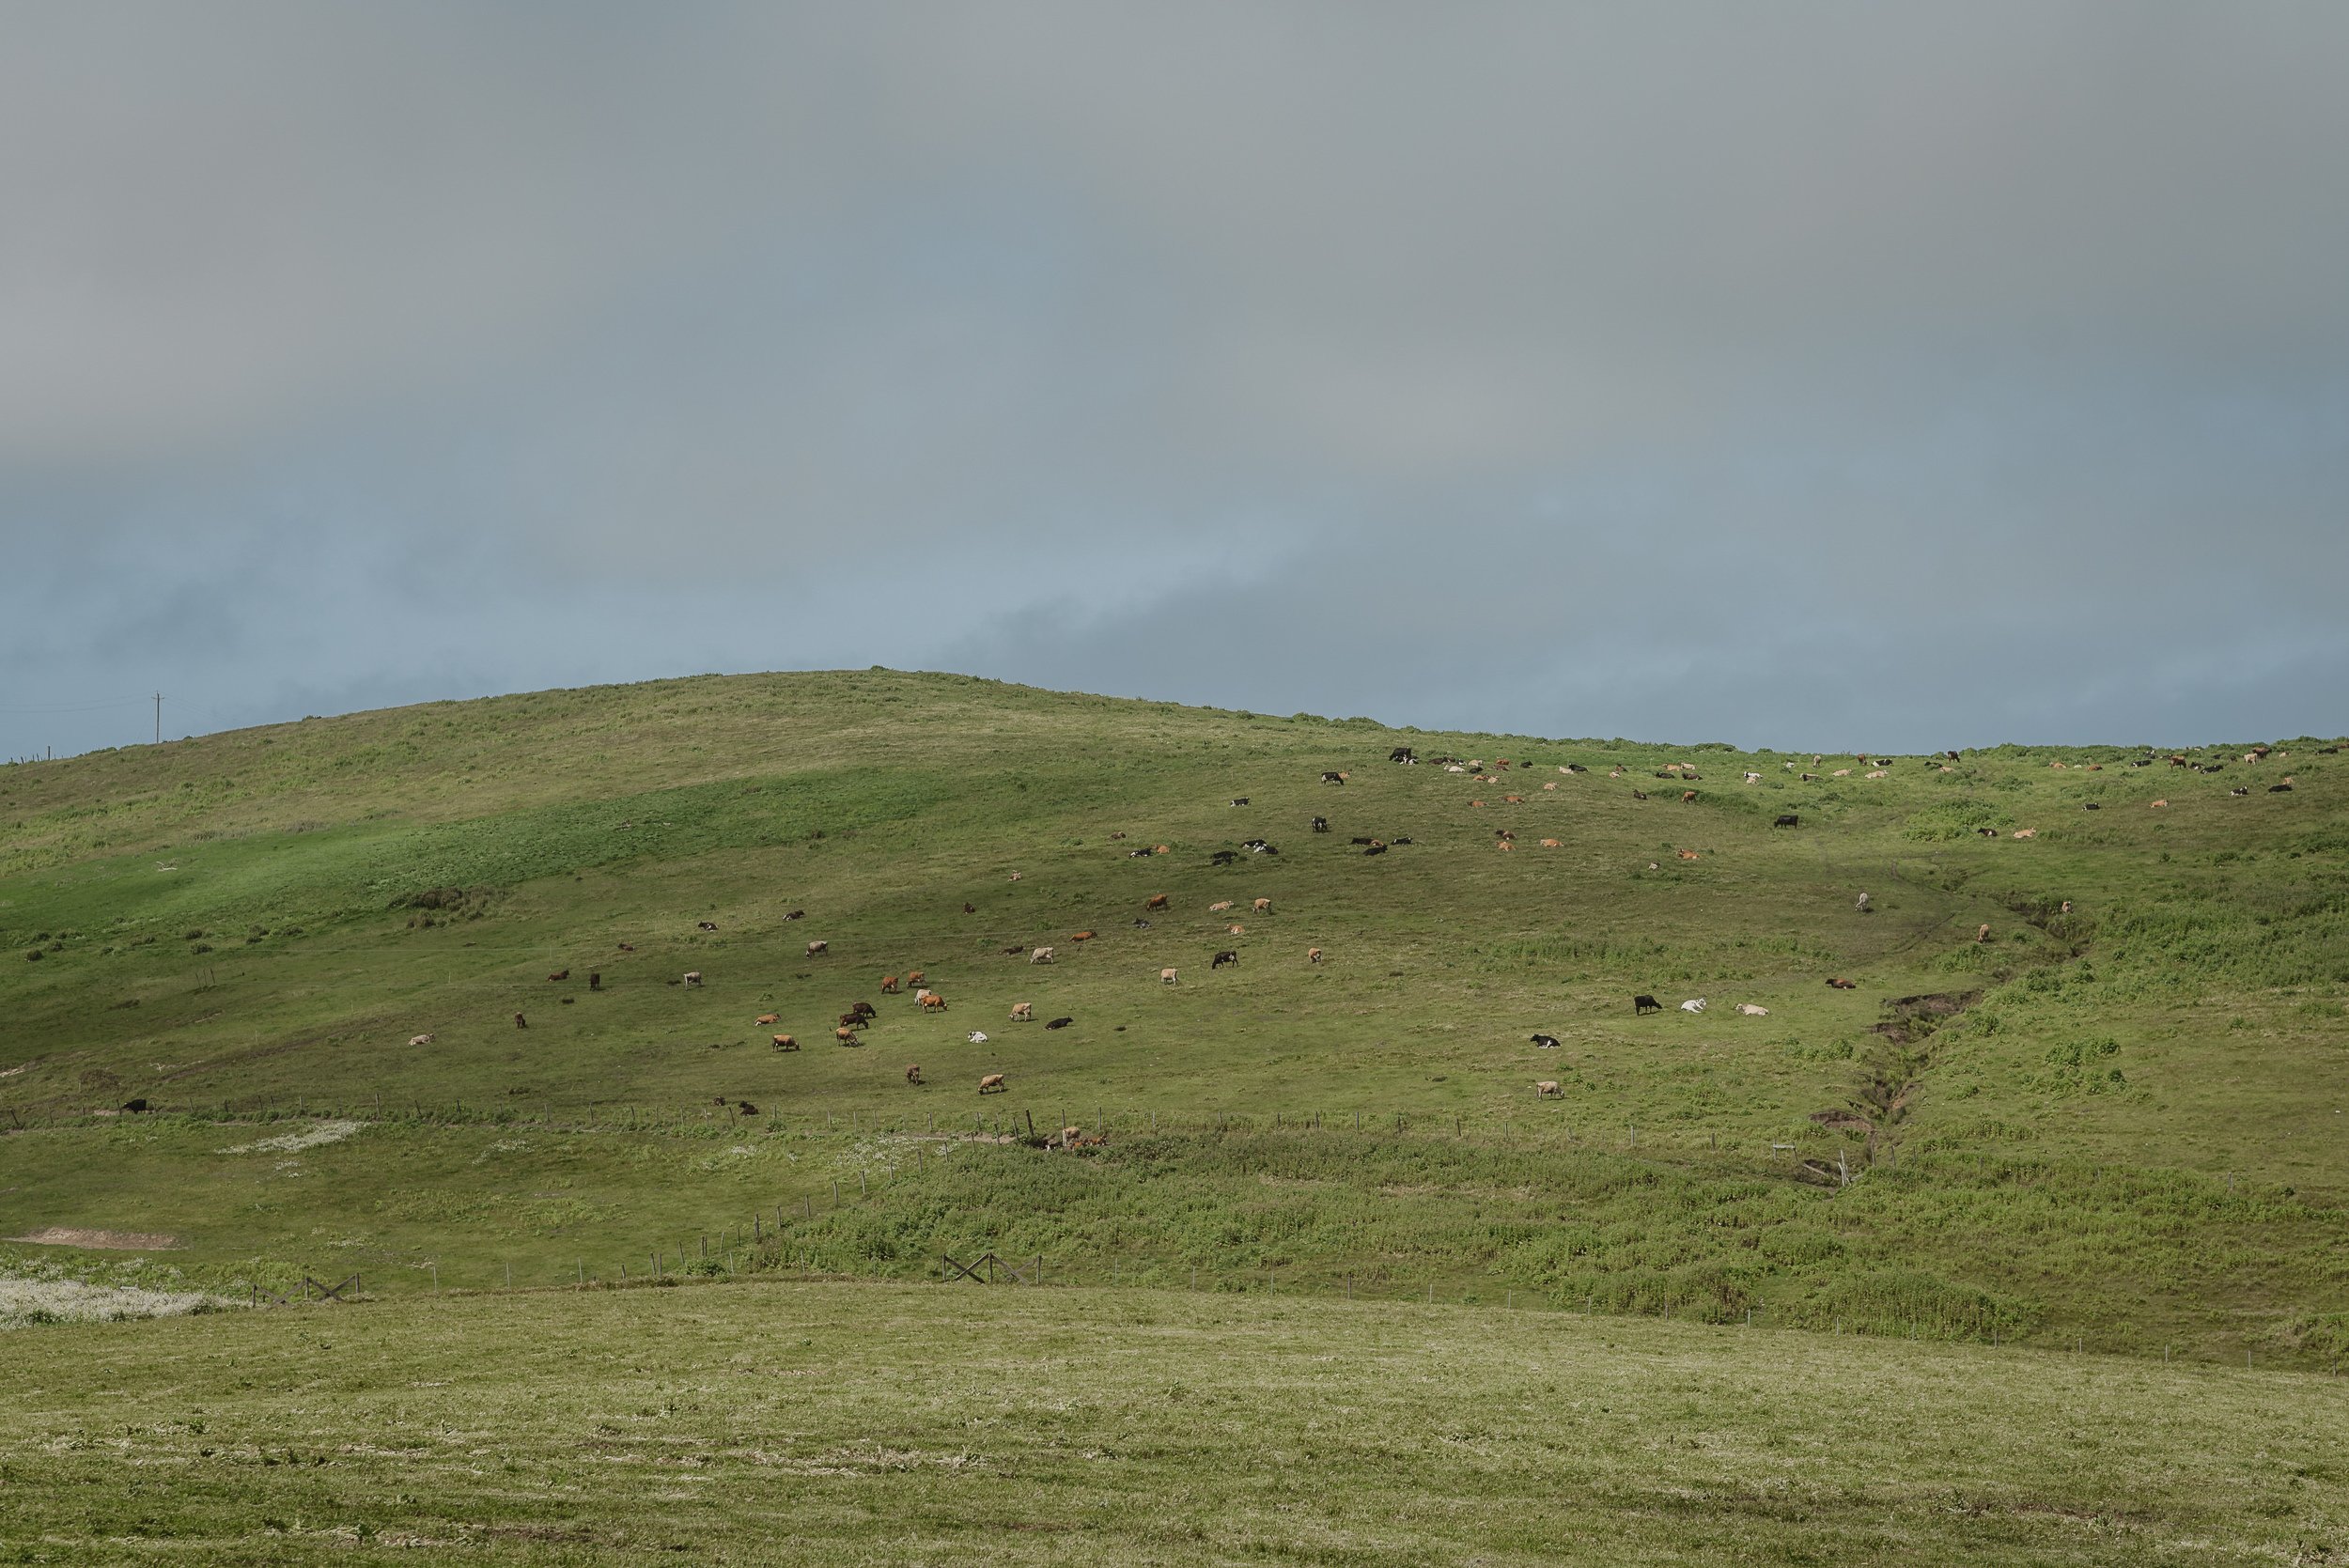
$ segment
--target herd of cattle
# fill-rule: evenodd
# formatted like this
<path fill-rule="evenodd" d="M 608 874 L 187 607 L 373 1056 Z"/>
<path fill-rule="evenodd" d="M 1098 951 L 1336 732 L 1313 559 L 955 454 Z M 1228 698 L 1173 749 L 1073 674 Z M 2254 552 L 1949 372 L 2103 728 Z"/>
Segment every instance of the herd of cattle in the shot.
<path fill-rule="evenodd" d="M 1513 769 L 1523 775 L 1535 766 L 1522 761 L 1443 756 L 1424 760 L 1478 784 L 1497 784 Z M 878 987 L 883 995 L 907 994 L 925 1015 L 947 1012 L 946 998 L 926 986 L 923 970 L 881 974 Z M 832 1036 L 840 1046 L 856 1046 L 879 1015 L 873 1002 L 858 1001 L 837 1018 Z M 1243 840 L 1239 848 L 1214 851 L 1209 863 L 1220 868 L 1236 863 L 1241 852 L 1277 857 L 1279 849 L 1261 838 Z M 1003 949 L 1004 955 L 1024 955 L 1030 966 L 1052 965 L 1058 960 L 1058 946 L 1019 944 Z M 1132 925 L 1145 931 L 1153 926 L 1149 915 L 1171 910 L 1171 894 L 1160 893 L 1148 895 Z M 1854 759 L 1871 780 L 1888 777 L 1895 758 L 1860 753 Z M 1687 784 L 1702 781 L 1693 764 L 1672 763 L 1655 770 L 1655 777 Z M 1414 841 L 1399 835 L 1390 841 L 1360 835 L 1351 844 L 1372 857 Z M 2169 766 L 2206 773 L 2222 772 L 2226 764 L 2173 754 L 2164 758 Z M 1635 1017 L 1663 1012 L 1663 1002 L 1643 992 L 1632 999 Z M 1946 773 L 1961 759 L 1959 752 L 1952 751 L 1917 759 Z M 1215 950 L 1208 962 L 1211 972 L 1240 963 L 1237 949 Z M 2242 754 L 2242 763 L 2256 764 L 2290 754 L 2260 745 Z M 1008 1018 L 1015 1023 L 1034 1022 L 1034 1003 L 1023 1000 L 1011 1006 Z M 1394 747 L 1388 760 L 1397 765 L 1417 766 L 1422 762 L 1411 746 Z M 1172 846 L 1159 844 L 1126 851 L 1131 858 L 1143 859 L 1173 854 Z M 1006 1076 L 997 1071 L 980 1079 L 979 1094 L 1003 1092 Z M 1855 769 L 1843 767 L 1826 774 L 1800 772 L 1804 784 L 1848 777 Z M 693 989 L 703 986 L 703 972 L 690 970 L 669 984 Z M 1679 1011 L 1697 1016 L 1706 1012 L 1707 999 L 1696 996 L 1679 1002 Z M 1319 775 L 1322 785 L 1345 786 L 1351 775 L 1344 770 L 1325 770 Z M 788 1032 L 771 1034 L 773 1049 L 798 1051 L 800 1042 Z M 1774 829 L 1799 829 L 1800 814 L 1783 812 L 1773 816 Z M 829 955 L 828 939 L 807 940 L 804 955 L 811 960 Z M 1169 966 L 1159 969 L 1159 983 L 1170 987 L 1181 984 L 1179 968 Z M 1563 1094 L 1558 1082 L 1543 1079 L 1535 1083 L 1536 1095 L 1548 1097 Z M 1514 847 L 1514 831 L 1495 829 L 1495 846 L 1505 851 Z M 1735 1011 L 1747 1017 L 1767 1017 L 1770 1010 L 1753 1002 L 1740 1002 Z M 1536 1032 L 1530 1040 L 1539 1049 L 1560 1048 L 1556 1036 Z M 914 1086 L 925 1082 L 919 1063 L 908 1063 L 904 1070 L 905 1082 Z M 1268 917 L 1274 909 L 1271 897 L 1255 897 L 1251 912 Z M 1236 909 L 1236 900 L 1225 899 L 1207 905 L 1208 913 L 1225 915 Z M 1043 1024 L 1047 1032 L 1070 1028 L 1074 1017 L 1059 1016 Z M 1824 981 L 1831 989 L 1854 989 L 1858 982 L 1835 975 Z M 1071 945 L 1096 940 L 1099 932 L 1089 928 L 1070 935 Z M 1309 821 L 1313 833 L 1330 832 L 1328 817 L 1316 814 Z M 1306 963 L 1316 966 L 1325 960 L 1322 946 L 1305 949 Z M 2296 781 L 2289 776 L 2268 786 L 2271 793 L 2289 793 Z M 1590 769 L 1570 762 L 1557 767 L 1560 775 L 1580 775 Z M 780 1023 L 779 1014 L 760 1013 L 754 1021 L 763 1028 Z M 1860 893 L 1855 908 L 1861 914 L 1874 912 L 1868 893 Z M 2127 764 L 2132 768 L 2154 767 L 2157 758 L 2151 753 Z M 989 1036 L 975 1029 L 965 1035 L 972 1044 L 986 1044 Z M 1523 804 L 1525 795 L 1512 792 L 1500 797 L 1504 804 Z M 588 990 L 602 990 L 600 972 L 588 972 Z M 1758 771 L 1743 770 L 1742 783 L 1754 785 L 1764 777 Z M 1991 930 L 1987 924 L 1978 926 L 1974 940 L 1987 943 Z M 550 984 L 568 981 L 568 968 L 548 974 Z M 421 1032 L 408 1042 L 414 1047 L 431 1043 L 433 1035 Z M 1683 803 L 1696 802 L 1699 791 L 1687 787 L 1680 796 Z M 2036 829 L 2014 830 L 2015 840 L 2034 839 Z M 1563 848 L 1561 839 L 1547 837 L 1538 842 L 1546 848 Z M 715 921 L 696 922 L 700 933 L 717 932 Z M 1243 936 L 1246 926 L 1233 922 L 1226 928 L 1230 936 Z M 782 918 L 792 922 L 804 918 L 807 911 L 794 908 Z M 1249 797 L 1231 797 L 1232 808 L 1248 808 Z M 525 1014 L 515 1013 L 515 1028 L 528 1029 Z M 1679 860 L 1698 860 L 1696 850 L 1680 849 Z M 2102 770 L 2100 762 L 2075 765 L 2087 771 Z M 1999 829 L 1978 828 L 1981 836 L 1998 837 Z M 1646 791 L 1633 787 L 1634 800 L 1649 800 Z M 1621 779 L 1626 770 L 1618 765 L 1608 777 Z M 2338 746 L 2317 748 L 2321 754 L 2337 754 Z M 2237 785 L 2228 793 L 2244 798 L 2249 791 Z M 968 901 L 961 906 L 965 915 L 978 912 Z M 2152 808 L 2167 808 L 2168 800 L 2149 801 Z M 2059 770 L 2073 766 L 2057 760 L 2048 766 Z M 1557 790 L 1558 782 L 1543 782 L 1545 791 Z M 1469 805 L 1481 808 L 1488 802 L 1477 797 Z M 1789 759 L 1781 768 L 1794 772 L 1797 764 Z M 2101 802 L 2085 802 L 2087 810 L 2101 810 Z M 1125 831 L 1111 832 L 1112 840 L 1125 840 Z M 621 952 L 634 952 L 630 944 L 621 943 Z M 745 1113 L 754 1113 L 746 1102 L 739 1102 Z M 1822 765 L 1823 757 L 1813 755 L 1812 766 Z"/>

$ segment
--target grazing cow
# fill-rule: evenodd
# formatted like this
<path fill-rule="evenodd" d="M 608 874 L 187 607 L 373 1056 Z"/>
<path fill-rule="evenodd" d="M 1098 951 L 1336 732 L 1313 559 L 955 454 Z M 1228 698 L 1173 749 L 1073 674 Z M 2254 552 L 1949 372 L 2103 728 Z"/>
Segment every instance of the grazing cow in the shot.
<path fill-rule="evenodd" d="M 1365 856 L 1375 856 L 1387 852 L 1388 846 L 1382 843 L 1374 842 L 1364 852 Z"/>
<path fill-rule="evenodd" d="M 1392 749 L 1389 759 L 1391 763 L 1409 764 L 1417 762 L 1413 748 L 1408 746 L 1399 746 Z"/>
<path fill-rule="evenodd" d="M 433 1035 L 429 1032 L 413 1035 L 409 1039 L 408 1044 L 412 1047 L 419 1047 L 432 1043 L 434 1039 Z"/>
<path fill-rule="evenodd" d="M 1172 986 L 1178 983 L 1178 970 L 1174 968 L 1164 968 L 1160 970 L 1159 977 L 1162 984 Z"/>
<path fill-rule="evenodd" d="M 1661 1011 L 1661 1003 L 1651 995 L 1641 994 L 1635 996 L 1635 1016 L 1643 1016 L 1650 1013 Z"/>
<path fill-rule="evenodd" d="M 1252 910 L 1257 913 L 1269 913 L 1272 908 L 1272 900 L 1268 897 L 1257 897 L 1252 902 Z"/>
<path fill-rule="evenodd" d="M 1688 849 L 1681 849 L 1676 851 L 1676 859 L 1683 861 L 1694 861 L 1700 858 L 1699 852 Z"/>
<path fill-rule="evenodd" d="M 795 1051 L 800 1048 L 795 1037 L 787 1033 L 778 1033 L 770 1036 L 772 1048 L 781 1051 Z"/>
<path fill-rule="evenodd" d="M 1681 798 L 1683 803 L 1690 803 L 1698 800 L 1698 792 L 1694 790 L 1685 790 Z"/>
<path fill-rule="evenodd" d="M 1054 962 L 1054 949 L 1050 946 L 1041 946 L 1034 949 L 1029 960 L 1032 965 L 1047 964 Z"/>
<path fill-rule="evenodd" d="M 1798 814 L 1784 814 L 1777 815 L 1772 826 L 1779 828 L 1797 828 L 1799 824 Z"/>
<path fill-rule="evenodd" d="M 1064 1016 L 1048 1021 L 1045 1026 L 1046 1031 L 1053 1031 L 1066 1028 L 1073 1024 L 1073 1017 Z"/>
<path fill-rule="evenodd" d="M 1473 799 L 1469 802 L 1471 807 L 1483 808 L 1486 803 L 1481 799 Z"/>
<path fill-rule="evenodd" d="M 1325 770 L 1321 775 L 1320 782 L 1325 784 L 1335 784 L 1342 785 L 1346 783 L 1346 775 L 1342 771 Z"/>
<path fill-rule="evenodd" d="M 1323 962 L 1324 951 L 1319 945 L 1308 948 L 1308 960 L 1310 965 L 1318 965 Z"/>
<path fill-rule="evenodd" d="M 1231 950 L 1223 950 L 1216 953 L 1211 959 L 1211 970 L 1229 965 L 1236 965 L 1239 961 L 1237 952 Z"/>
<path fill-rule="evenodd" d="M 976 1044 L 988 1043 L 989 1037 L 984 1031 L 974 1030 L 967 1032 L 966 1037 L 968 1043 Z"/>
<path fill-rule="evenodd" d="M 962 912 L 967 915 L 973 914 L 977 912 L 974 905 L 967 902 L 962 906 Z"/>
<path fill-rule="evenodd" d="M 714 932 L 719 929 L 715 923 L 708 921 L 697 922 L 697 929 L 707 932 Z"/>
<path fill-rule="evenodd" d="M 1218 850 L 1211 855 L 1211 864 L 1217 866 L 1229 865 L 1237 861 L 1237 851 L 1228 850 Z"/>
<path fill-rule="evenodd" d="M 522 1013 L 517 1012 L 514 1016 L 515 1027 L 519 1030 L 527 1029 L 526 1017 Z"/>
<path fill-rule="evenodd" d="M 935 992 L 925 993 L 922 999 L 922 1005 L 926 1012 L 943 1012 L 946 1008 L 946 1001 Z"/>
<path fill-rule="evenodd" d="M 1705 1011 L 1707 1003 L 1704 998 L 1685 1000 L 1679 1006 L 1679 1010 L 1691 1014 L 1700 1014 Z"/>
<path fill-rule="evenodd" d="M 1742 1002 L 1736 1005 L 1736 1010 L 1741 1016 L 1755 1017 L 1766 1017 L 1769 1015 L 1769 1008 L 1750 1002 Z"/>
<path fill-rule="evenodd" d="M 2035 829 L 2016 830 L 2012 836 L 2015 839 L 2027 839 L 2035 838 Z"/>
<path fill-rule="evenodd" d="M 1005 1087 L 1004 1074 L 998 1073 L 984 1076 L 980 1081 L 977 1093 L 984 1094 L 991 1092 L 1000 1093 L 1004 1091 Z"/>
<path fill-rule="evenodd" d="M 1244 935 L 1244 925 L 1234 924 L 1227 926 L 1228 934 L 1235 936 Z"/>
<path fill-rule="evenodd" d="M 1870 896 L 1867 893 L 1863 892 L 1859 894 L 1855 908 L 1859 912 L 1869 912 L 1871 904 Z"/>
<path fill-rule="evenodd" d="M 1311 819 L 1311 831 L 1317 833 L 1325 833 L 1330 831 L 1327 818 L 1317 815 Z"/>
<path fill-rule="evenodd" d="M 835 1028 L 835 1043 L 845 1046 L 851 1046 L 857 1044 L 857 1030 L 847 1025 L 842 1025 Z"/>
<path fill-rule="evenodd" d="M 1563 847 L 1562 840 L 1554 838 L 1544 838 L 1539 841 L 1540 846 L 1548 848 L 1558 848 Z"/>
<path fill-rule="evenodd" d="M 1232 798 L 1229 803 L 1231 807 L 1237 808 L 1249 806 L 1249 797 Z"/>
<path fill-rule="evenodd" d="M 1013 1021 L 1033 1021 L 1033 1003 L 1029 1001 L 1021 1001 L 1014 1004 L 1010 1011 L 1010 1017 Z"/>
<path fill-rule="evenodd" d="M 1640 801 L 1645 801 L 1649 797 L 1644 791 L 1635 788 L 1631 793 L 1634 800 Z"/>
<path fill-rule="evenodd" d="M 1977 932 L 1975 939 L 1977 943 L 1986 943 L 1991 940 L 1992 931 L 1991 925 L 1985 922 L 1978 925 Z"/>
<path fill-rule="evenodd" d="M 878 1010 L 872 1003 L 863 1001 L 852 1002 L 850 1011 L 862 1017 L 871 1019 L 878 1017 Z"/>
<path fill-rule="evenodd" d="M 779 1022 L 779 1015 L 772 1013 L 765 1013 L 756 1017 L 754 1023 L 759 1026 L 770 1026 Z"/>
<path fill-rule="evenodd" d="M 805 949 L 806 955 L 811 957 L 828 953 L 828 940 L 819 939 L 808 942 Z"/>
<path fill-rule="evenodd" d="M 852 1030 L 860 1030 L 868 1026 L 869 1021 L 863 1014 L 852 1010 L 839 1016 L 837 1022 L 841 1027 Z"/>
<path fill-rule="evenodd" d="M 1556 1080 L 1538 1080 L 1533 1084 L 1538 1097 L 1563 1097 L 1563 1090 Z"/>
<path fill-rule="evenodd" d="M 1097 936 L 1097 932 L 1093 930 L 1087 930 L 1072 934 L 1069 939 L 1073 942 L 1081 942 L 1093 939 Z"/>
<path fill-rule="evenodd" d="M 1145 903 L 1145 912 L 1169 908 L 1169 894 L 1162 893 L 1150 896 Z"/>
<path fill-rule="evenodd" d="M 1235 908 L 1235 901 L 1227 899 L 1215 902 L 1208 907 L 1209 912 L 1223 913 Z"/>
<path fill-rule="evenodd" d="M 1857 988 L 1857 982 L 1840 977 L 1830 977 L 1824 983 L 1831 988 L 1848 990 Z"/>
<path fill-rule="evenodd" d="M 703 977 L 701 971 L 687 971 L 682 978 L 683 985 L 690 987 L 700 987 L 703 984 Z"/>
<path fill-rule="evenodd" d="M 566 969 L 549 974 L 546 979 L 551 983 L 568 981 L 569 970 Z"/>
<path fill-rule="evenodd" d="M 588 984 L 590 991 L 599 991 L 601 987 L 599 971 L 590 971 L 588 978 Z"/>
<path fill-rule="evenodd" d="M 924 1083 L 921 1066 L 917 1064 L 908 1064 L 904 1070 L 906 1083 L 918 1086 Z M 1000 1087 L 1000 1078 L 996 1080 Z"/>
<path fill-rule="evenodd" d="M 1554 1036 L 1545 1033 L 1537 1032 L 1530 1036 L 1530 1042 L 1538 1048 L 1549 1049 L 1561 1048 L 1561 1042 Z"/>
<path fill-rule="evenodd" d="M 898 994 L 900 986 L 899 977 L 894 974 L 888 974 L 880 978 L 879 989 L 884 994 Z"/>

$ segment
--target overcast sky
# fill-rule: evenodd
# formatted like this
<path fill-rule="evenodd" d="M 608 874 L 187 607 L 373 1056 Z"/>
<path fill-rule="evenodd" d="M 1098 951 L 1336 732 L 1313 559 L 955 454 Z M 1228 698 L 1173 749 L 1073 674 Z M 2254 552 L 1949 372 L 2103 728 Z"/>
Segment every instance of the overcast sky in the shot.
<path fill-rule="evenodd" d="M 363 5 L 0 4 L 0 757 L 140 740 L 158 688 L 172 735 L 417 700 L 708 672 L 891 664 L 1104 692 L 1443 726 L 1829 749 L 2263 737 L 2349 729 L 2349 9 L 2324 4 L 1375 4 Z"/>

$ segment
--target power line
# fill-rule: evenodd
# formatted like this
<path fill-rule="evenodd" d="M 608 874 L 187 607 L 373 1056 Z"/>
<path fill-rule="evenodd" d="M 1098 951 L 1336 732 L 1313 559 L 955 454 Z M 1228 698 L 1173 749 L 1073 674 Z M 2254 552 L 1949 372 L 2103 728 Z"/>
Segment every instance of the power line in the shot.
<path fill-rule="evenodd" d="M 0 713 L 14 714 L 68 713 L 84 712 L 146 703 L 150 700 L 146 693 L 129 697 L 73 704 L 27 706 L 0 707 Z"/>

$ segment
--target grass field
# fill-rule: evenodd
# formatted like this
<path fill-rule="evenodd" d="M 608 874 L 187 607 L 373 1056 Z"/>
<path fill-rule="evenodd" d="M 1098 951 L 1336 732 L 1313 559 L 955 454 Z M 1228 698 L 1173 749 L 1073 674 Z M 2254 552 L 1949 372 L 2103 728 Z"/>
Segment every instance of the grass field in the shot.
<path fill-rule="evenodd" d="M 434 1547 L 487 1561 L 1328 1563 L 2193 1564 L 2324 1563 L 2349 1550 L 2349 1405 L 2327 1376 L 1400 1302 L 1313 1302 L 1148 1291 L 785 1283 L 477 1296 L 47 1329 L 39 1366 L 18 1373 L 0 1442 L 0 1560 L 55 1563 L 403 1561 Z"/>
<path fill-rule="evenodd" d="M 1882 759 L 1392 731 L 1364 721 L 1237 714 L 882 672 L 686 680 L 393 709 L 0 769 L 0 1238 L 107 1231 L 179 1243 L 109 1250 L 0 1242 L 0 1269 L 242 1292 L 360 1272 L 376 1296 L 677 1266 L 915 1277 L 953 1249 L 1044 1253 L 1069 1279 L 1280 1279 L 1673 1317 L 1771 1324 L 2328 1367 L 2348 1345 L 2349 776 L 2329 740 L 2169 753 L 2107 745 Z M 1386 762 L 1394 745 L 1517 766 L 1483 776 Z M 918 970 L 948 1003 L 937 1016 L 878 983 Z M 879 1009 L 853 1048 L 832 1044 L 835 1017 L 858 1000 Z M 1108 1137 L 1072 1154 L 1038 1146 L 1064 1121 Z M 1257 836 L 1281 853 L 1212 862 Z"/>

